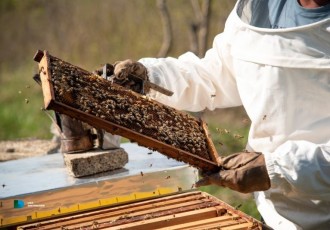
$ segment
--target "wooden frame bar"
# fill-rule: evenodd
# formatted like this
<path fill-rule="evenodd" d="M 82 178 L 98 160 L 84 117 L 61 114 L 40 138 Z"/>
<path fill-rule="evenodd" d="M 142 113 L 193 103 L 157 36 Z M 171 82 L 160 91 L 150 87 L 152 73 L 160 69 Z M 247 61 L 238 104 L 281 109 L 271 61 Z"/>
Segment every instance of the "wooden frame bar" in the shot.
<path fill-rule="evenodd" d="M 207 143 L 209 152 L 210 160 L 204 158 L 160 141 L 124 127 L 109 121 L 85 112 L 72 107 L 57 101 L 54 94 L 54 91 L 51 79 L 50 60 L 50 54 L 46 51 L 38 51 L 33 59 L 39 63 L 39 69 L 44 99 L 45 108 L 49 110 L 54 110 L 87 123 L 96 128 L 105 130 L 110 133 L 122 136 L 134 141 L 143 146 L 150 148 L 177 160 L 182 161 L 198 168 L 208 171 L 214 172 L 220 170 L 219 164 L 218 155 L 214 146 L 208 134 L 206 124 L 202 121 L 200 121 Z M 78 67 L 76 68 L 87 73 L 89 72 Z M 132 92 L 135 95 L 142 96 Z"/>
<path fill-rule="evenodd" d="M 258 221 L 235 209 L 223 202 L 205 193 L 198 191 L 191 191 L 189 192 L 141 201 L 136 203 L 128 204 L 115 207 L 104 208 L 101 210 L 87 212 L 82 214 L 78 214 L 18 227 L 18 229 L 41 229 L 46 230 L 62 228 L 68 229 L 75 229 L 79 228 L 86 229 L 123 229 L 127 230 L 162 229 L 174 230 L 187 229 L 222 229 L 233 230 L 262 229 L 263 225 Z"/>

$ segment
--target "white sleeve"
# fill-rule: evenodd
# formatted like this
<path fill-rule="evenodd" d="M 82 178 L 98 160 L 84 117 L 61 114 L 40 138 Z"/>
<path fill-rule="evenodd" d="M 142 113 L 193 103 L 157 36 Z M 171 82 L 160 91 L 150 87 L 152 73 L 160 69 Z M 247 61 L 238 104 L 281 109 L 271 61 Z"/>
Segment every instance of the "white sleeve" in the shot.
<path fill-rule="evenodd" d="M 325 200 L 330 201 L 330 143 L 318 145 L 307 141 L 289 141 L 279 146 L 273 153 L 265 153 L 265 158 L 268 172 L 273 186 L 282 186 L 287 182 L 290 186 L 289 190 L 296 192 L 307 198 L 317 200 Z M 283 182 L 283 180 L 287 181 Z"/>
<path fill-rule="evenodd" d="M 207 51 L 205 57 L 201 59 L 189 51 L 177 58 L 167 57 L 169 58 L 144 58 L 138 61 L 147 66 L 150 81 L 174 92 L 173 95 L 169 97 L 153 91 L 150 95 L 156 100 L 160 102 L 181 110 L 192 111 L 200 111 L 206 108 L 211 110 L 218 108 L 228 107 L 241 105 L 241 101 L 237 91 L 236 82 L 228 67 L 224 62 L 223 52 L 221 44 L 222 39 L 220 34 L 215 39 L 213 48 Z"/>

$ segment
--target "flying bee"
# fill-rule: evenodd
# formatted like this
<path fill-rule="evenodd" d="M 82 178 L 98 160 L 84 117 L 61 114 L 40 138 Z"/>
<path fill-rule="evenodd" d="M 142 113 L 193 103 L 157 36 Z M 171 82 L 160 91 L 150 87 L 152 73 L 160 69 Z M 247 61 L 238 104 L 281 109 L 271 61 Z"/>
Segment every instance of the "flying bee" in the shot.
<path fill-rule="evenodd" d="M 234 138 L 239 139 L 241 139 L 245 137 L 243 136 L 238 134 L 234 134 Z"/>
<path fill-rule="evenodd" d="M 224 132 L 227 134 L 231 133 L 230 132 L 229 130 L 225 129 L 224 128 Z"/>
<path fill-rule="evenodd" d="M 248 118 L 244 118 L 242 121 L 243 124 L 249 124 L 250 122 Z"/>

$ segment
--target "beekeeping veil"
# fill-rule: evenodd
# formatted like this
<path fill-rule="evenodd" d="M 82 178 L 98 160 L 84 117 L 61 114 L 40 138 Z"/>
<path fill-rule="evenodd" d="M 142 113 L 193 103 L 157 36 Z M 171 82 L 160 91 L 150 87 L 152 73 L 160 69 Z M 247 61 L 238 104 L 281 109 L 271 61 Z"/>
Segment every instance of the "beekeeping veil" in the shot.
<path fill-rule="evenodd" d="M 242 0 L 238 2 L 237 9 L 237 13 L 243 22 L 262 28 L 270 28 L 270 21 L 268 17 L 269 17 L 269 7 L 268 9 L 269 0 Z"/>

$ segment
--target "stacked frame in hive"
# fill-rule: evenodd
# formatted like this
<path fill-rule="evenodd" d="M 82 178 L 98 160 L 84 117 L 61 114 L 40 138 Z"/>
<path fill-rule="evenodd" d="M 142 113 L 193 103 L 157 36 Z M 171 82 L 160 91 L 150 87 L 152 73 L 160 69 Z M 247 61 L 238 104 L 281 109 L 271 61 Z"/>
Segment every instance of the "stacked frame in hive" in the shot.
<path fill-rule="evenodd" d="M 19 226 L 18 229 L 23 230 L 27 230 L 42 229 L 46 230 L 55 229 L 64 229 L 68 230 L 75 229 L 109 229 L 142 230 L 146 229 L 179 230 L 187 229 L 192 230 L 208 229 L 239 230 L 253 230 L 270 229 L 251 217 L 223 202 L 205 193 L 198 191 L 193 191 L 184 193 L 171 195 L 159 198 L 151 199 L 130 204 L 126 204 L 114 207 L 110 207 L 97 210 L 92 210 L 85 213 L 71 215 L 66 217 L 52 219 L 31 224 Z"/>
<path fill-rule="evenodd" d="M 219 169 L 218 156 L 212 141 L 209 136 L 206 124 L 202 121 L 188 114 L 157 102 L 145 96 L 136 93 L 119 85 L 113 83 L 97 75 L 71 64 L 51 55 L 46 51 L 38 51 L 33 59 L 39 63 L 39 71 L 44 99 L 45 108 L 53 110 L 80 120 L 87 123 L 96 128 L 104 130 L 111 133 L 125 137 L 141 145 L 157 151 L 169 157 L 184 162 L 201 169 L 209 171 L 215 171 Z"/>

